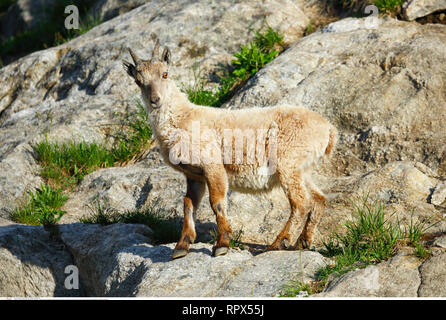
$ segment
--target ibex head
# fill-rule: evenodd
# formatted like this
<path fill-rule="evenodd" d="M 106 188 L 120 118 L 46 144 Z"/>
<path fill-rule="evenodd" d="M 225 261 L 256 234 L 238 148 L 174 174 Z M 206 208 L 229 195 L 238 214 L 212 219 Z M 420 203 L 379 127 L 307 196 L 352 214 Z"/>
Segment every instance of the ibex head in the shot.
<path fill-rule="evenodd" d="M 141 90 L 143 98 L 148 106 L 154 109 L 161 107 L 164 102 L 167 95 L 168 81 L 168 68 L 171 58 L 171 54 L 169 49 L 166 45 L 160 58 L 159 53 L 159 40 L 157 40 L 150 60 L 143 60 L 137 57 L 137 56 L 130 48 L 128 49 L 134 63 L 134 64 L 127 61 L 123 60 L 124 67 L 129 75 L 133 78 Z"/>

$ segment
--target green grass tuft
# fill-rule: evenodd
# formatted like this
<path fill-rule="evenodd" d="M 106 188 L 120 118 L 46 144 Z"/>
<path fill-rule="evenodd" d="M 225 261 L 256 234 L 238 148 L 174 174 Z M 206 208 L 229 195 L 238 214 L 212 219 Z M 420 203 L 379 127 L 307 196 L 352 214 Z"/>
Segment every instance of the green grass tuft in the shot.
<path fill-rule="evenodd" d="M 366 7 L 369 5 L 375 5 L 381 13 L 394 14 L 399 13 L 402 5 L 406 0 L 331 0 L 327 2 L 328 8 L 333 8 L 344 16 L 345 14 L 357 17 L 364 17 L 369 15 L 364 12 Z"/>
<path fill-rule="evenodd" d="M 398 10 L 406 0 L 375 0 L 374 3 L 378 8 L 380 12 L 385 12 L 392 13 Z"/>
<path fill-rule="evenodd" d="M 229 245 L 230 248 L 238 248 L 242 250 L 245 250 L 246 248 L 241 239 L 243 232 L 244 231 L 240 230 L 233 233 L 230 240 Z M 217 240 L 218 234 L 217 229 L 213 228 L 215 229 L 210 230 L 210 234 L 211 238 L 209 241 L 210 244 L 215 244 Z"/>
<path fill-rule="evenodd" d="M 101 145 L 96 143 L 87 143 L 83 142 L 77 143 L 71 142 L 60 144 L 48 142 L 46 139 L 36 145 L 35 150 L 38 156 L 38 160 L 41 164 L 42 168 L 41 175 L 46 179 L 56 186 L 66 189 L 80 182 L 84 176 L 99 168 L 112 166 L 116 160 L 113 154 L 108 149 Z"/>
<path fill-rule="evenodd" d="M 423 235 L 430 229 L 439 223 L 439 221 L 435 222 L 430 221 L 430 219 L 429 219 L 422 221 L 418 220 L 414 222 L 413 212 L 412 211 L 411 217 L 409 223 L 404 226 L 404 229 L 405 235 L 408 240 L 409 244 L 415 247 L 420 243 Z"/>
<path fill-rule="evenodd" d="M 29 192 L 29 194 L 26 205 L 21 208 L 16 209 L 11 215 L 11 219 L 16 222 L 25 224 L 36 225 L 54 225 L 66 212 L 60 209 L 69 198 L 63 194 L 61 189 L 54 189 L 48 185 L 43 184 L 34 192 Z"/>
<path fill-rule="evenodd" d="M 246 249 L 245 248 L 245 246 L 242 242 L 241 239 L 243 232 L 244 231 L 240 230 L 238 231 L 233 233 L 233 234 L 230 240 L 229 247 L 232 248 L 238 248 L 242 250 Z"/>
<path fill-rule="evenodd" d="M 421 243 L 422 236 L 426 231 L 440 222 L 431 223 L 430 220 L 413 222 L 413 214 L 409 223 L 404 224 L 398 219 L 394 223 L 384 217 L 385 205 L 381 202 L 376 202 L 370 203 L 365 197 L 359 205 L 352 202 L 355 220 L 347 222 L 345 225 L 347 230 L 344 236 L 335 232 L 327 241 L 323 243 L 324 247 L 320 252 L 325 256 L 334 258 L 334 264 L 322 268 L 318 273 L 319 281 L 326 282 L 331 273 L 339 276 L 349 271 L 359 268 L 363 268 L 371 264 L 375 264 L 388 259 L 396 253 L 398 244 L 403 243 L 407 243 L 415 248 L 414 254 L 421 258 L 426 258 L 430 253 L 425 249 Z"/>
<path fill-rule="evenodd" d="M 300 281 L 290 281 L 289 284 L 284 286 L 279 294 L 279 297 L 305 297 L 321 292 L 323 288 L 323 284 L 320 282 L 315 282 L 307 283 Z"/>
<path fill-rule="evenodd" d="M 430 250 L 426 249 L 421 243 L 417 243 L 415 246 L 414 255 L 423 260 L 428 258 L 431 254 Z"/>
<path fill-rule="evenodd" d="M 310 35 L 311 34 L 315 32 L 316 30 L 316 28 L 312 19 L 309 24 L 306 27 L 304 31 L 304 36 Z"/>
<path fill-rule="evenodd" d="M 126 129 L 118 133 L 113 146 L 109 148 L 99 143 L 73 142 L 62 143 L 62 144 L 49 142 L 46 138 L 35 146 L 36 157 L 42 166 L 41 174 L 44 179 L 57 188 L 69 189 L 75 186 L 88 174 L 100 168 L 110 167 L 128 161 L 143 151 L 150 143 L 152 132 L 148 120 L 148 116 L 142 104 L 138 102 L 138 110 L 131 120 L 125 124 Z"/>
<path fill-rule="evenodd" d="M 413 212 L 412 213 L 409 223 L 404 226 L 404 232 L 408 243 L 415 248 L 414 251 L 414 255 L 422 259 L 425 259 L 430 256 L 430 251 L 426 249 L 422 243 L 422 238 L 425 233 L 430 229 L 439 223 L 441 221 L 433 222 L 429 219 L 422 221 L 418 220 L 414 223 Z"/>
<path fill-rule="evenodd" d="M 398 223 L 392 223 L 385 218 L 384 211 L 385 207 L 383 203 L 377 202 L 369 204 L 366 198 L 358 205 L 352 202 L 355 220 L 346 223 L 346 232 L 344 236 L 336 233 L 326 242 L 324 242 L 324 249 L 320 252 L 327 256 L 335 258 L 335 264 L 327 266 L 319 271 L 319 279 L 326 280 L 330 274 L 335 273 L 341 275 L 349 271 L 359 267 L 359 268 L 388 259 L 395 253 L 397 241 L 402 238 L 402 232 Z"/>
<path fill-rule="evenodd" d="M 205 89 L 206 82 L 202 75 L 201 76 L 201 71 L 198 67 L 194 67 L 194 83 L 192 86 L 186 87 L 183 86 L 183 91 L 187 94 L 190 101 L 198 105 L 217 107 L 221 105 L 221 98 L 222 94 L 219 87 L 217 86 L 212 90 Z"/>
<path fill-rule="evenodd" d="M 87 217 L 81 218 L 80 222 L 85 223 L 107 225 L 119 223 L 144 224 L 151 228 L 152 232 L 150 236 L 153 241 L 158 244 L 177 242 L 181 235 L 181 227 L 178 221 L 171 219 L 166 219 L 160 210 L 153 210 L 151 207 L 141 211 L 133 211 L 122 213 L 117 212 L 113 210 L 105 208 L 97 201 L 94 207 L 90 207 L 92 213 Z"/>

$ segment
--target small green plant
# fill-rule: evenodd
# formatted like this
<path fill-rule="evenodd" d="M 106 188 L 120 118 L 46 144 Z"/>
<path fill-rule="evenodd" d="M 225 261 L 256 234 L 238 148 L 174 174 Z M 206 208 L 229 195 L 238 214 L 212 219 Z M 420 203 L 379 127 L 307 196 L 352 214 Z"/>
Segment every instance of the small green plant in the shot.
<path fill-rule="evenodd" d="M 393 14 L 398 13 L 402 5 L 406 0 L 332 0 L 327 2 L 327 8 L 331 8 L 335 9 L 343 15 L 348 14 L 357 17 L 362 17 L 370 15 L 365 13 L 365 8 L 369 5 L 374 5 L 378 8 L 380 12 Z"/>
<path fill-rule="evenodd" d="M 430 219 L 422 220 L 418 220 L 414 222 L 413 212 L 412 212 L 410 220 L 404 227 L 404 233 L 406 238 L 410 245 L 414 247 L 414 255 L 422 259 L 426 259 L 430 255 L 430 251 L 426 249 L 423 245 L 421 241 L 423 235 L 430 229 L 439 223 L 439 221 L 435 222 L 431 222 Z"/>
<path fill-rule="evenodd" d="M 314 288 L 311 287 L 310 284 L 298 281 L 292 281 L 287 285 L 285 285 L 280 293 L 279 297 L 305 297 L 311 295 L 315 293 Z"/>
<path fill-rule="evenodd" d="M 243 233 L 242 229 L 233 233 L 231 238 L 230 240 L 229 247 L 232 248 L 240 248 L 241 250 L 245 250 L 245 246 L 241 241 L 241 237 Z M 215 228 L 210 231 L 211 240 L 210 238 L 209 243 L 211 244 L 215 244 L 217 240 L 217 231 Z"/>
<path fill-rule="evenodd" d="M 401 6 L 406 0 L 375 0 L 374 3 L 378 8 L 380 12 L 384 12 L 393 13 L 398 10 Z"/>
<path fill-rule="evenodd" d="M 100 16 L 91 15 L 86 12 L 84 17 L 79 23 L 79 29 L 73 29 L 67 30 L 63 33 L 57 31 L 54 36 L 54 44 L 57 45 L 67 42 L 81 35 L 86 33 L 90 30 L 103 22 Z"/>
<path fill-rule="evenodd" d="M 183 84 L 183 90 L 188 96 L 189 100 L 195 104 L 214 107 L 218 107 L 220 104 L 220 92 L 218 86 L 213 90 L 205 89 L 206 82 L 201 73 L 201 71 L 198 66 L 194 66 L 193 70 L 194 74 L 194 83 L 192 86 L 186 87 Z"/>
<path fill-rule="evenodd" d="M 232 75 L 233 75 L 240 79 L 240 81 L 244 81 L 256 73 L 262 68 L 276 56 L 277 56 L 278 52 L 274 50 L 263 50 L 263 48 L 259 48 L 256 43 L 250 43 L 249 45 L 241 47 L 240 51 L 234 54 L 237 59 L 232 61 L 234 68 Z"/>
<path fill-rule="evenodd" d="M 104 207 L 102 203 L 97 199 L 91 204 L 87 205 L 87 207 L 90 212 L 90 215 L 80 218 L 80 222 L 87 224 L 93 224 L 108 225 L 113 223 L 117 223 L 118 218 L 119 214 L 117 211 L 112 208 L 108 207 Z"/>
<path fill-rule="evenodd" d="M 234 54 L 234 60 L 232 60 L 232 71 L 224 70 L 223 75 L 219 76 L 219 85 L 213 90 L 205 89 L 206 82 L 199 71 L 194 70 L 194 74 L 195 82 L 193 86 L 189 87 L 183 87 L 183 91 L 187 93 L 190 101 L 199 105 L 205 105 L 215 107 L 219 107 L 230 98 L 236 89 L 256 73 L 279 54 L 279 50 L 283 49 L 283 36 L 273 29 L 269 27 L 265 32 L 256 31 L 254 40 L 246 46 L 242 46 L 239 51 Z"/>
<path fill-rule="evenodd" d="M 430 256 L 431 252 L 429 250 L 425 249 L 423 245 L 421 243 L 417 243 L 415 246 L 414 254 L 421 259 L 425 259 Z"/>
<path fill-rule="evenodd" d="M 233 233 L 233 234 L 230 240 L 230 245 L 229 243 L 230 248 L 239 248 L 242 250 L 246 249 L 245 248 L 245 245 L 241 242 L 241 238 L 243 233 L 242 229 L 238 231 Z"/>
<path fill-rule="evenodd" d="M 211 238 L 209 241 L 210 244 L 214 244 L 217 240 L 217 230 L 218 229 L 214 228 L 209 231 L 209 234 Z"/>
<path fill-rule="evenodd" d="M 413 216 L 414 212 L 412 212 L 411 217 L 409 223 L 404 226 L 404 233 L 408 240 L 410 245 L 415 246 L 420 243 L 422 236 L 430 229 L 439 223 L 439 221 L 435 222 L 431 222 L 430 219 L 422 220 L 418 220 L 414 223 L 414 218 Z"/>
<path fill-rule="evenodd" d="M 267 52 L 276 51 L 278 54 L 283 48 L 283 36 L 277 31 L 270 27 L 268 27 L 266 31 L 263 33 L 259 30 L 255 32 L 254 42 L 263 52 Z"/>
<path fill-rule="evenodd" d="M 314 26 L 314 22 L 311 20 L 309 24 L 306 27 L 304 31 L 304 35 L 306 36 L 310 34 L 315 32 L 316 31 L 316 27 Z"/>
<path fill-rule="evenodd" d="M 161 244 L 175 242 L 181 237 L 181 227 L 178 221 L 172 218 L 166 219 L 161 210 L 156 210 L 152 208 L 148 208 L 144 210 L 139 210 L 120 213 L 112 209 L 105 208 L 97 200 L 94 205 L 90 207 L 90 215 L 86 217 L 81 218 L 80 222 L 85 223 L 107 225 L 119 223 L 144 224 L 151 228 L 152 232 L 150 235 L 154 243 Z"/>
<path fill-rule="evenodd" d="M 301 278 L 298 280 L 294 280 L 290 281 L 288 285 L 284 285 L 279 295 L 281 297 L 306 297 L 313 294 L 318 293 L 322 291 L 325 285 L 324 281 L 317 281 L 305 282 L 304 275 L 304 271 L 302 261 L 302 251 L 299 251 L 299 266 L 300 270 L 296 276 L 296 278 Z"/>
<path fill-rule="evenodd" d="M 54 189 L 49 185 L 42 184 L 35 192 L 29 192 L 29 195 L 24 206 L 15 210 L 11 217 L 12 220 L 19 223 L 34 225 L 54 225 L 66 212 L 60 209 L 68 199 L 68 197 L 62 193 L 62 189 Z"/>

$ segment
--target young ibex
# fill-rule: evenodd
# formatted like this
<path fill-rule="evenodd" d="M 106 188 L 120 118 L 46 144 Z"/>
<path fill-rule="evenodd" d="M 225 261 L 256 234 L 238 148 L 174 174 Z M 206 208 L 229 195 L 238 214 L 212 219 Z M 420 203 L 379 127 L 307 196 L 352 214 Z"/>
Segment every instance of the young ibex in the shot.
<path fill-rule="evenodd" d="M 324 195 L 314 184 L 310 176 L 312 165 L 321 157 L 330 155 L 336 142 L 336 129 L 317 113 L 298 106 L 283 106 L 237 110 L 218 109 L 194 104 L 189 101 L 187 96 L 178 89 L 173 81 L 169 79 L 168 69 L 171 59 L 170 50 L 166 47 L 159 57 L 159 41 L 157 41 L 150 60 L 142 60 L 129 48 L 134 64 L 124 61 L 124 67 L 139 87 L 149 115 L 153 132 L 160 146 L 164 161 L 187 177 L 187 190 L 184 200 L 184 223 L 181 236 L 173 252 L 173 258 L 183 257 L 188 253 L 190 245 L 196 238 L 194 216 L 207 186 L 209 191 L 210 204 L 216 216 L 217 227 L 217 241 L 214 252 L 215 256 L 227 254 L 232 231 L 226 219 L 226 196 L 228 189 L 251 193 L 267 191 L 278 185 L 282 186 L 291 206 L 290 217 L 275 241 L 269 247 L 270 251 L 290 248 L 290 228 L 296 218 L 298 225 L 302 222 L 306 212 L 306 205 L 312 203 L 312 208 L 295 246 L 306 248 L 311 247 L 314 230 L 326 205 L 327 199 Z M 257 157 L 252 156 L 255 149 Z M 244 138 L 249 141 L 244 145 Z"/>

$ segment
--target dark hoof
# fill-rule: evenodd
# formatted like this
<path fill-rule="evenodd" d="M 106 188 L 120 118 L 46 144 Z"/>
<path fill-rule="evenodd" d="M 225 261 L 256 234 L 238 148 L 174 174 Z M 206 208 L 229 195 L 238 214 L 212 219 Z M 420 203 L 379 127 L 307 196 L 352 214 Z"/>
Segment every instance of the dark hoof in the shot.
<path fill-rule="evenodd" d="M 175 259 L 183 257 L 187 255 L 188 253 L 188 251 L 184 249 L 175 249 L 172 255 L 172 258 Z"/>
<path fill-rule="evenodd" d="M 287 250 L 291 248 L 291 245 L 288 239 L 284 238 L 281 242 L 281 247 L 285 250 Z"/>
<path fill-rule="evenodd" d="M 270 246 L 269 246 L 267 250 L 270 251 L 282 250 L 286 250 L 291 249 L 291 245 L 288 239 L 285 238 L 281 240 L 280 243 L 275 242 Z"/>
<path fill-rule="evenodd" d="M 311 245 L 311 243 L 307 240 L 299 238 L 297 242 L 297 246 L 295 246 L 299 249 L 306 249 L 315 250 L 315 247 Z"/>
<path fill-rule="evenodd" d="M 227 247 L 217 247 L 219 248 L 215 248 L 214 253 L 214 255 L 215 257 L 220 256 L 227 254 L 227 253 L 229 250 L 229 248 Z"/>

